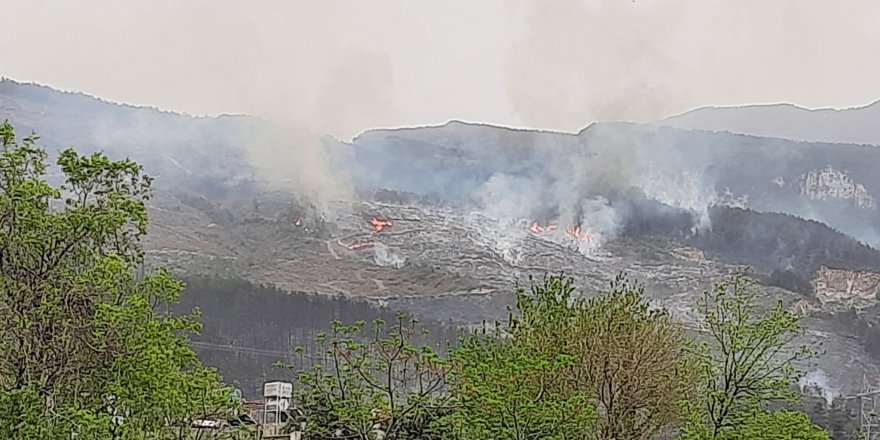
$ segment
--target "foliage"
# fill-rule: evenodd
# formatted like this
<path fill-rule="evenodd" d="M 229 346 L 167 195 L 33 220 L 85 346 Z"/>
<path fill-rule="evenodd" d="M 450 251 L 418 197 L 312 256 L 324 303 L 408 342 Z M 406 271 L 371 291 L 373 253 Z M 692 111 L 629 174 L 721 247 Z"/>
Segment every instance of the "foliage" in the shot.
<path fill-rule="evenodd" d="M 582 319 L 583 327 L 575 337 L 580 346 L 580 353 L 590 353 L 586 358 L 585 370 L 604 415 L 599 426 L 600 437 L 612 439 L 647 439 L 663 429 L 680 423 L 679 403 L 690 396 L 692 387 L 689 358 L 686 351 L 687 343 L 682 327 L 663 309 L 653 309 L 643 297 L 643 288 L 630 285 L 620 276 L 612 285 L 612 293 L 591 299 L 585 306 L 586 317 Z"/>
<path fill-rule="evenodd" d="M 622 274 L 612 283 L 610 292 L 591 299 L 576 298 L 572 279 L 561 276 L 552 276 L 533 286 L 528 294 L 522 288 L 518 292 L 518 317 L 512 317 L 504 337 L 474 336 L 463 340 L 461 347 L 454 351 L 454 392 L 464 417 L 473 425 L 463 427 L 474 438 L 560 438 L 647 439 L 681 422 L 680 401 L 690 396 L 691 386 L 688 376 L 688 357 L 683 330 L 664 310 L 651 309 L 640 287 L 628 284 Z"/>
<path fill-rule="evenodd" d="M 282 291 L 271 286 L 256 285 L 242 278 L 211 276 L 189 276 L 185 278 L 186 286 L 179 300 L 171 309 L 178 313 L 184 313 L 198 306 L 202 330 L 192 338 L 198 354 L 203 363 L 216 366 L 228 382 L 238 380 L 245 395 L 261 395 L 263 382 L 276 379 L 278 372 L 270 363 L 281 359 L 295 364 L 301 358 L 290 352 L 291 345 L 300 345 L 306 356 L 323 351 L 315 342 L 315 335 L 332 330 L 330 323 L 334 319 L 349 323 L 361 320 L 371 321 L 377 317 L 389 322 L 395 321 L 395 312 L 356 298 L 332 297 L 310 293 Z M 454 342 L 460 332 L 456 327 L 427 320 L 419 322 L 419 328 L 430 330 L 428 334 L 419 334 L 419 343 L 432 344 L 442 355 L 449 340 Z M 229 351 L 228 346 L 246 347 L 255 350 Z M 296 365 L 307 369 L 310 365 Z"/>
<path fill-rule="evenodd" d="M 705 322 L 705 330 L 712 344 L 702 343 L 697 352 L 705 387 L 700 412 L 714 438 L 720 438 L 728 432 L 741 431 L 750 417 L 763 409 L 764 404 L 773 400 L 795 398 L 792 387 L 797 381 L 799 373 L 794 364 L 812 356 L 814 352 L 809 346 L 791 347 L 791 343 L 803 332 L 798 316 L 786 310 L 781 302 L 764 312 L 760 312 L 751 280 L 743 275 L 737 275 L 731 281 L 718 283 L 713 291 L 705 293 L 702 306 Z"/>
<path fill-rule="evenodd" d="M 127 438 L 165 431 L 170 422 L 186 423 L 193 418 L 225 414 L 230 409 L 217 374 L 201 366 L 181 335 L 199 329 L 194 316 L 176 317 L 158 307 L 176 299 L 183 285 L 163 271 L 135 276 L 143 257 L 139 243 L 147 228 L 146 206 L 151 180 L 132 160 L 114 161 L 99 153 L 82 157 L 70 148 L 60 153 L 57 164 L 66 182 L 58 188 L 47 182 L 46 152 L 35 145 L 35 135 L 17 141 L 11 126 L 6 122 L 0 126 L 0 311 L 6 324 L 0 328 L 0 430 L 2 438 L 67 438 L 75 433 L 80 438 Z"/>
<path fill-rule="evenodd" d="M 810 279 L 822 266 L 852 270 L 873 270 L 880 265 L 880 252 L 818 221 L 803 219 L 789 214 L 753 211 L 748 209 L 720 206 L 714 206 L 709 211 L 712 228 L 700 232 L 687 240 L 693 245 L 706 251 L 707 256 L 729 262 L 767 269 L 788 270 Z M 801 281 L 791 287 L 804 291 L 812 291 Z"/>
<path fill-rule="evenodd" d="M 782 410 L 772 412 L 757 410 L 740 415 L 736 429 L 732 430 L 726 430 L 714 437 L 711 428 L 705 425 L 692 426 L 679 437 L 680 440 L 706 440 L 710 439 L 731 440 L 828 440 L 830 436 L 826 430 L 812 423 L 808 415 L 801 412 Z"/>
<path fill-rule="evenodd" d="M 807 346 L 788 350 L 801 329 L 797 318 L 779 304 L 762 313 L 747 278 L 741 275 L 705 294 L 702 306 L 707 333 L 714 344 L 689 342 L 682 328 L 665 309 L 651 307 L 642 287 L 629 283 L 622 274 L 611 285 L 610 292 L 589 299 L 576 295 L 572 278 L 550 276 L 527 292 L 518 289 L 517 313 L 512 313 L 507 325 L 464 336 L 446 361 L 427 348 L 417 348 L 411 341 L 417 325 L 401 314 L 389 331 L 381 320 L 366 334 L 364 321 L 348 327 L 334 321 L 331 335 L 319 335 L 320 355 L 310 360 L 312 367 L 299 373 L 298 400 L 303 404 L 301 417 L 293 422 L 306 422 L 308 438 L 375 438 L 384 432 L 389 439 L 432 438 L 491 439 L 648 439 L 678 431 L 681 439 L 797 438 L 826 439 L 829 433 L 813 425 L 806 414 L 788 409 L 768 412 L 768 403 L 791 396 L 797 373 L 792 364 L 813 354 Z"/>
<path fill-rule="evenodd" d="M 365 439 L 373 438 L 381 431 L 387 439 L 408 438 L 430 438 L 435 435 L 440 417 L 445 414 L 450 397 L 444 391 L 449 369 L 447 360 L 442 358 L 429 346 L 416 346 L 414 342 L 419 333 L 418 320 L 399 313 L 390 327 L 383 320 L 375 320 L 367 332 L 364 320 L 349 326 L 333 321 L 331 334 L 318 334 L 317 341 L 322 350 L 314 355 L 302 354 L 312 366 L 298 374 L 297 400 L 301 406 L 302 417 L 294 423 L 306 423 L 306 431 L 309 438 L 331 438 L 338 433 L 346 437 Z"/>
<path fill-rule="evenodd" d="M 452 352 L 454 394 L 458 407 L 453 417 L 457 432 L 465 439 L 554 439 L 583 438 L 595 422 L 596 417 L 595 408 L 585 394 L 569 392 L 568 373 L 577 361 L 573 356 L 563 354 L 543 355 L 533 351 L 514 340 L 484 333 L 463 338 L 460 345 Z"/>
<path fill-rule="evenodd" d="M 543 284 L 532 289 L 531 298 L 521 294 L 522 322 L 513 334 L 529 340 L 528 345 L 545 345 L 550 349 L 561 346 L 578 360 L 567 382 L 597 405 L 600 416 L 594 429 L 597 436 L 604 439 L 629 439 L 650 438 L 663 430 L 677 425 L 681 421 L 680 402 L 691 395 L 692 382 L 689 377 L 689 358 L 683 328 L 663 309 L 653 309 L 643 295 L 643 287 L 630 284 L 622 273 L 611 284 L 610 292 L 588 299 L 572 299 L 573 280 L 560 277 L 549 277 Z M 534 337 L 539 334 L 548 335 L 555 332 L 554 338 L 538 342 Z"/>

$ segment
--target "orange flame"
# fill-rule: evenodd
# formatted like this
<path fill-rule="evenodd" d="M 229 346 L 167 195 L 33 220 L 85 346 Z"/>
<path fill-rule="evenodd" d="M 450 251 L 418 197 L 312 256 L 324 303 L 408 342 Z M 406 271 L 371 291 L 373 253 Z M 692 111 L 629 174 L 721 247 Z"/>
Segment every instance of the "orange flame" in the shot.
<path fill-rule="evenodd" d="M 384 228 L 393 226 L 393 222 L 389 219 L 383 218 L 373 217 L 370 222 L 374 228 L 374 232 L 377 233 L 381 232 Z"/>
<path fill-rule="evenodd" d="M 589 243 L 593 243 L 593 238 L 591 233 L 587 230 L 582 231 L 579 225 L 574 226 L 569 226 L 566 230 L 568 233 L 576 238 Z"/>
<path fill-rule="evenodd" d="M 556 224 L 552 224 L 542 225 L 538 222 L 534 221 L 529 228 L 531 232 L 535 233 L 548 232 L 555 230 L 558 226 Z"/>

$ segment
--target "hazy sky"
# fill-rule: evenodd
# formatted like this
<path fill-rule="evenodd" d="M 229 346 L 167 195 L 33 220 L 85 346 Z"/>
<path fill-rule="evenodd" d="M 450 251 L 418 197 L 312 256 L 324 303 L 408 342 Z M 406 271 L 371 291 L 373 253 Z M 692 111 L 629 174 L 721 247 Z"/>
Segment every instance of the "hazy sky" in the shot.
<path fill-rule="evenodd" d="M 786 101 L 810 107 L 842 107 L 866 104 L 880 97 L 880 0 L 441 0 L 435 1 L 151 0 L 0 0 L 0 75 L 85 92 L 114 100 L 200 114 L 252 113 L 287 124 L 300 125 L 346 138 L 368 127 L 433 124 L 453 119 L 573 131 L 595 120 L 647 120 L 702 106 Z"/>

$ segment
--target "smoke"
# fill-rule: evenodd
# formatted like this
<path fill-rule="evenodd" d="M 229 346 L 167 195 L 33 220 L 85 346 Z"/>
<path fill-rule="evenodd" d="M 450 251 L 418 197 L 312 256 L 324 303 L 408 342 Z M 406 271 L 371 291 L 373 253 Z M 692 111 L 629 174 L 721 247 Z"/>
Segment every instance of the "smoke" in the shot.
<path fill-rule="evenodd" d="M 272 187 L 293 193 L 307 205 L 315 207 L 317 215 L 334 219 L 345 213 L 333 211 L 346 208 L 344 204 L 333 203 L 353 201 L 355 193 L 350 146 L 322 133 L 354 133 L 363 126 L 379 125 L 394 115 L 395 109 L 393 94 L 394 78 L 392 60 L 383 52 L 351 47 L 337 53 L 327 54 L 332 62 L 326 70 L 320 85 L 307 102 L 301 102 L 302 96 L 291 96 L 289 104 L 277 106 L 272 113 L 277 116 L 272 120 L 276 126 L 284 127 L 280 133 L 275 127 L 255 127 L 249 132 L 244 145 L 251 163 L 257 167 L 263 180 Z M 303 108 L 315 109 L 311 113 Z"/>
<path fill-rule="evenodd" d="M 459 145 L 459 135 L 478 139 L 479 157 L 485 162 L 482 166 L 495 171 L 473 190 L 474 199 L 483 213 L 508 225 L 524 220 L 538 222 L 538 229 L 551 224 L 559 226 L 551 235 L 571 239 L 571 229 L 576 227 L 583 234 L 576 243 L 586 253 L 617 237 L 636 216 L 650 216 L 653 205 L 640 202 L 643 196 L 692 214 L 692 233 L 709 228 L 709 208 L 716 199 L 713 182 L 703 171 L 710 158 L 706 155 L 684 153 L 673 149 L 660 149 L 655 141 L 665 136 L 655 127 L 634 127 L 624 124 L 593 125 L 576 136 L 559 133 L 543 137 L 532 134 L 520 134 L 526 141 L 517 141 L 509 136 L 492 136 L 487 127 L 480 132 L 471 132 L 455 126 L 447 126 L 447 137 L 442 139 L 443 145 Z M 479 170 L 456 170 L 453 166 L 437 173 L 469 173 L 468 178 L 479 174 Z M 456 181 L 466 181 L 463 176 Z"/>
<path fill-rule="evenodd" d="M 246 152 L 251 165 L 255 167 L 262 183 L 272 189 L 287 192 L 295 196 L 301 204 L 312 208 L 314 216 L 332 220 L 337 218 L 347 212 L 345 203 L 354 200 L 354 191 L 350 175 L 344 168 L 337 166 L 342 160 L 340 149 L 334 149 L 332 141 L 303 129 L 280 129 L 260 124 L 249 124 L 241 136 L 246 139 Z"/>
<path fill-rule="evenodd" d="M 388 266 L 398 268 L 402 268 L 406 261 L 406 258 L 390 250 L 386 245 L 377 242 L 375 246 L 373 246 L 374 252 L 374 262 L 379 266 Z"/>
<path fill-rule="evenodd" d="M 507 55 L 505 77 L 509 101 L 523 123 L 532 126 L 576 129 L 584 125 L 588 116 L 600 121 L 633 120 L 638 121 L 653 120 L 671 113 L 680 102 L 687 100 L 683 91 L 671 92 L 661 81 L 679 73 L 680 66 L 668 53 L 674 45 L 675 34 L 662 32 L 659 26 L 676 27 L 669 22 L 687 16 L 675 14 L 680 4 L 664 4 L 664 20 L 645 20 L 646 16 L 654 12 L 651 4 L 594 0 L 568 0 L 549 3 L 536 3 L 519 0 L 507 0 L 509 18 L 521 29 Z"/>
<path fill-rule="evenodd" d="M 615 237 L 621 228 L 624 219 L 625 213 L 619 209 L 615 209 L 605 197 L 599 196 L 595 198 L 584 200 L 581 206 L 580 218 L 582 219 L 581 224 L 588 225 L 594 236 L 593 241 L 600 245 L 606 241 Z"/>
<path fill-rule="evenodd" d="M 482 207 L 485 214 L 497 219 L 524 219 L 535 218 L 544 209 L 548 208 L 546 201 L 549 195 L 541 180 L 524 176 L 513 176 L 502 173 L 495 173 L 486 182 L 475 191 L 475 195 Z"/>
<path fill-rule="evenodd" d="M 808 373 L 799 380 L 799 385 L 800 389 L 803 394 L 817 395 L 823 397 L 829 406 L 833 403 L 834 397 L 840 395 L 840 390 L 831 386 L 829 379 L 823 370 L 815 370 Z"/>
<path fill-rule="evenodd" d="M 715 192 L 714 187 L 702 173 L 687 171 L 676 173 L 665 173 L 655 169 L 649 170 L 642 174 L 636 185 L 644 190 L 647 196 L 670 206 L 683 209 L 695 214 L 696 221 L 692 229 L 692 233 L 708 230 L 712 227 L 708 209 L 720 200 Z"/>

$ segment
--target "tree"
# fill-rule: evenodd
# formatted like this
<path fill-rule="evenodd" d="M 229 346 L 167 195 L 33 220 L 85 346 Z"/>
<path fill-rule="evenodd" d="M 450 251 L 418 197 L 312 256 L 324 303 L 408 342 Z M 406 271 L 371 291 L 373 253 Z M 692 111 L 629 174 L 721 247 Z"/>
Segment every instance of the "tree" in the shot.
<path fill-rule="evenodd" d="M 674 427 L 683 421 L 681 402 L 690 397 L 693 391 L 691 360 L 683 328 L 662 308 L 653 308 L 643 296 L 644 287 L 631 284 L 621 273 L 612 283 L 610 293 L 588 300 L 584 305 L 577 332 L 572 336 L 582 359 L 585 382 L 590 385 L 601 415 L 598 426 L 599 439 L 650 439 L 660 432 Z"/>
<path fill-rule="evenodd" d="M 560 276 L 546 277 L 542 283 L 533 285 L 529 294 L 520 288 L 517 295 L 518 316 L 512 317 L 507 332 L 508 336 L 494 345 L 483 342 L 464 344 L 465 351 L 456 350 L 459 359 L 469 360 L 455 373 L 465 375 L 465 391 L 484 399 L 471 406 L 484 410 L 478 420 L 495 434 L 507 428 L 508 435 L 499 438 L 527 438 L 532 433 L 536 438 L 558 436 L 562 438 L 647 439 L 661 431 L 675 426 L 682 420 L 679 403 L 691 394 L 692 386 L 689 380 L 687 342 L 682 329 L 665 310 L 652 308 L 643 296 L 643 288 L 629 284 L 622 274 L 611 285 L 611 291 L 591 299 L 575 298 L 573 279 Z M 514 417 L 532 422 L 527 430 L 511 422 Z M 576 404 L 582 407 L 582 411 L 571 411 Z M 504 372 L 497 375 L 491 372 L 494 368 Z"/>
<path fill-rule="evenodd" d="M 761 313 L 751 279 L 743 275 L 736 275 L 731 281 L 718 283 L 713 292 L 706 292 L 701 306 L 704 317 L 704 329 L 710 343 L 702 343 L 697 352 L 705 386 L 700 413 L 709 426 L 713 438 L 722 438 L 729 431 L 740 431 L 769 401 L 794 398 L 793 386 L 797 381 L 799 375 L 795 364 L 814 355 L 814 350 L 807 346 L 792 347 L 791 343 L 803 332 L 798 316 L 786 310 L 781 302 Z"/>
<path fill-rule="evenodd" d="M 830 440 L 829 432 L 814 424 L 807 415 L 801 412 L 785 410 L 780 410 L 773 412 L 759 410 L 741 414 L 736 429 L 725 430 L 715 437 L 711 427 L 704 425 L 695 425 L 685 430 L 679 438 L 681 440 L 707 440 L 711 439 L 732 440 Z"/>
<path fill-rule="evenodd" d="M 449 369 L 447 361 L 439 356 L 430 346 L 416 346 L 415 341 L 419 333 L 418 320 L 399 313 L 390 327 L 381 319 L 375 320 L 367 332 L 364 320 L 348 326 L 334 320 L 330 334 L 319 334 L 316 339 L 320 349 L 316 355 L 306 355 L 299 346 L 296 350 L 304 357 L 303 362 L 311 364 L 310 368 L 298 371 L 298 388 L 297 396 L 303 415 L 293 423 L 306 423 L 306 437 L 314 439 L 345 437 L 365 440 L 378 437 L 389 439 L 416 439 L 435 438 L 439 420 L 449 411 L 449 395 L 444 392 Z"/>
<path fill-rule="evenodd" d="M 0 437 L 14 439 L 39 438 L 126 438 L 167 431 L 170 422 L 186 423 L 193 418 L 225 414 L 230 409 L 223 404 L 225 391 L 215 371 L 203 368 L 187 345 L 185 334 L 198 329 L 197 316 L 175 316 L 162 310 L 161 306 L 176 299 L 183 285 L 163 270 L 136 277 L 143 258 L 139 242 L 148 227 L 146 206 L 151 180 L 136 163 L 128 160 L 114 161 L 99 153 L 82 157 L 70 148 L 60 153 L 57 163 L 65 182 L 58 188 L 47 181 L 46 151 L 34 145 L 38 138 L 30 135 L 18 142 L 10 123 L 0 124 L 0 314 L 5 320 L 0 332 Z"/>
<path fill-rule="evenodd" d="M 682 329 L 665 310 L 652 308 L 643 296 L 643 287 L 630 284 L 622 273 L 611 284 L 611 291 L 590 299 L 574 298 L 573 279 L 560 277 L 548 277 L 542 285 L 534 286 L 530 295 L 518 294 L 522 317 L 514 332 L 515 337 L 524 340 L 527 345 L 542 353 L 557 350 L 573 355 L 577 360 L 566 382 L 576 392 L 585 394 L 597 407 L 599 416 L 593 429 L 597 437 L 603 439 L 629 439 L 650 438 L 662 430 L 677 425 L 681 418 L 679 402 L 689 396 L 692 388 L 688 375 L 687 343 Z"/>
<path fill-rule="evenodd" d="M 584 438 L 596 421 L 595 407 L 586 395 L 568 391 L 568 373 L 577 360 L 573 356 L 564 354 L 542 355 L 498 334 L 488 335 L 484 332 L 462 338 L 459 345 L 451 354 L 453 364 L 452 387 L 457 408 L 452 420 L 456 430 L 464 439 L 561 439 Z"/>

